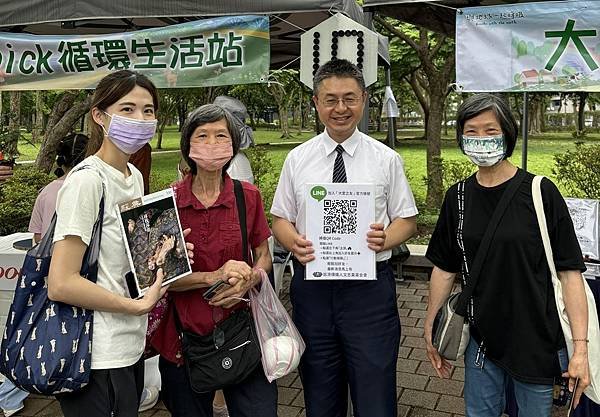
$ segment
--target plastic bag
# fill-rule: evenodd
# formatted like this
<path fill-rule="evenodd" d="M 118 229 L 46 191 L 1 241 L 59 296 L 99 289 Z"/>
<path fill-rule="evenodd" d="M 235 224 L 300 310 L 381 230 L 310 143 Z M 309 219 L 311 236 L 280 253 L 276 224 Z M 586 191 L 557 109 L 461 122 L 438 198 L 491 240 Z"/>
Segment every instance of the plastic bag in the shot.
<path fill-rule="evenodd" d="M 300 334 L 286 310 L 276 295 L 266 273 L 261 269 L 262 283 L 260 289 L 252 288 L 249 293 L 250 302 L 258 339 L 261 347 L 261 358 L 265 375 L 269 382 L 287 375 L 297 368 L 301 356 L 305 349 L 305 344 Z"/>

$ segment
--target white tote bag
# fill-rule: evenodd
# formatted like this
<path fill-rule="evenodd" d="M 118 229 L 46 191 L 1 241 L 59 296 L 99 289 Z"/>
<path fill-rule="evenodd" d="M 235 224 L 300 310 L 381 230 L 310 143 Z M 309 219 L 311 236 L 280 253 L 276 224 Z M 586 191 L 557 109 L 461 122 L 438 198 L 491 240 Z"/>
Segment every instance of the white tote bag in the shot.
<path fill-rule="evenodd" d="M 542 238 L 548 264 L 551 272 L 556 304 L 560 323 L 563 331 L 569 358 L 573 355 L 573 346 L 571 329 L 564 302 L 561 283 L 558 278 L 553 258 L 552 250 L 546 222 L 540 186 L 543 176 L 535 176 L 532 183 L 532 190 L 533 200 Z M 595 403 L 600 404 L 600 327 L 594 297 L 585 279 L 582 278 L 584 285 L 587 300 L 588 312 L 588 329 L 587 338 L 589 339 L 588 348 L 588 354 L 590 377 L 591 384 L 586 388 L 584 392 L 587 397 Z"/>

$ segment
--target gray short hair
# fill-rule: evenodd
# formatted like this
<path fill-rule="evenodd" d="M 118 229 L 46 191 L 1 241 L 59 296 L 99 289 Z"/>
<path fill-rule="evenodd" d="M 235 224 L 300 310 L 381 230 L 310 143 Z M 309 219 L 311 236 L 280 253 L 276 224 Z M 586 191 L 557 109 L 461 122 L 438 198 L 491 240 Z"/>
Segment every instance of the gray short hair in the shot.
<path fill-rule="evenodd" d="M 345 78 L 354 78 L 363 92 L 366 90 L 364 78 L 360 69 L 349 61 L 344 59 L 332 59 L 318 68 L 313 78 L 313 95 L 318 96 L 318 89 L 322 81 L 328 78 L 334 77 Z"/>
<path fill-rule="evenodd" d="M 205 124 L 215 122 L 221 120 L 226 120 L 227 128 L 232 139 L 233 157 L 238 153 L 240 146 L 240 132 L 236 125 L 235 117 L 228 111 L 218 105 L 210 104 L 206 104 L 197 108 L 190 113 L 183 125 L 181 133 L 180 148 L 183 158 L 190 168 L 191 173 L 194 175 L 197 173 L 196 164 L 189 156 L 190 148 L 190 143 L 191 137 L 196 128 Z M 230 159 L 221 170 L 225 173 L 231 162 Z"/>
<path fill-rule="evenodd" d="M 509 104 L 501 97 L 497 95 L 489 93 L 480 93 L 467 98 L 459 107 L 457 111 L 456 130 L 456 135 L 458 144 L 462 151 L 462 138 L 465 122 L 471 119 L 486 111 L 492 111 L 495 115 L 501 127 L 505 139 L 506 149 L 505 159 L 511 156 L 514 150 L 516 144 L 518 133 L 518 125 L 511 111 Z"/>

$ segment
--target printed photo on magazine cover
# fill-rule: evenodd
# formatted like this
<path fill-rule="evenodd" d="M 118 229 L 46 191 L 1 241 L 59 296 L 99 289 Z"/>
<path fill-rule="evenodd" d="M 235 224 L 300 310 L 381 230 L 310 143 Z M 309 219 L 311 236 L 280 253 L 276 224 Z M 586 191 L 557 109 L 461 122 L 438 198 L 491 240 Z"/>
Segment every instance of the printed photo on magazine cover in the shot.
<path fill-rule="evenodd" d="M 121 228 L 126 244 L 130 264 L 137 291 L 131 291 L 137 296 L 142 296 L 155 281 L 157 272 L 161 267 L 164 275 L 163 286 L 191 273 L 191 269 L 180 222 L 176 207 L 172 188 L 168 189 L 120 204 L 118 208 L 120 212 Z"/>

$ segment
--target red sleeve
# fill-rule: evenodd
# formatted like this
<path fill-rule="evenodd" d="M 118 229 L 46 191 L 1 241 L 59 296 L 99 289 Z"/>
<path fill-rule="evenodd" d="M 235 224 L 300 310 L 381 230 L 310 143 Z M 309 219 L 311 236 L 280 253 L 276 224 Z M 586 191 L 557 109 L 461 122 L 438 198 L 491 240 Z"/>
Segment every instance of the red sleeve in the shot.
<path fill-rule="evenodd" d="M 144 193 L 145 195 L 149 193 L 149 185 L 151 166 L 151 155 L 152 149 L 149 144 L 145 144 L 142 148 L 135 153 L 130 156 L 129 162 L 133 164 L 141 173 L 143 178 L 144 186 Z"/>
<path fill-rule="evenodd" d="M 254 186 L 248 183 L 243 183 L 246 198 L 249 200 L 247 206 L 247 211 L 248 220 L 252 219 L 252 228 L 249 234 L 249 243 L 251 248 L 255 248 L 271 236 L 271 231 L 265 214 L 260 191 Z"/>

